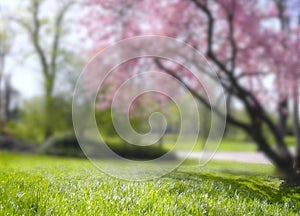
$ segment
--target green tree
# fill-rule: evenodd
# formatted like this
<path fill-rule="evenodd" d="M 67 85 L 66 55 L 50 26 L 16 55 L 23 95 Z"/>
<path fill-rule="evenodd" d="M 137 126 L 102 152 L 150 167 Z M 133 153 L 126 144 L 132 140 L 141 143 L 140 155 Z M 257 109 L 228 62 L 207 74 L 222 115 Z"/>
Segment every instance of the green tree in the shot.
<path fill-rule="evenodd" d="M 46 111 L 43 106 L 46 99 L 43 97 L 35 97 L 29 100 L 25 101 L 20 112 L 18 121 L 10 121 L 8 127 L 8 131 L 15 136 L 24 140 L 38 144 L 42 143 L 44 141 L 47 130 L 51 130 L 53 136 L 61 136 L 65 134 L 72 134 L 73 132 L 72 122 L 71 103 L 71 99 L 68 99 L 62 96 L 54 96 L 53 101 L 52 108 L 56 111 L 52 113 L 51 119 L 47 118 Z"/>
<path fill-rule="evenodd" d="M 55 11 L 53 16 L 54 20 L 47 17 L 42 12 L 42 7 L 48 2 L 44 0 L 30 0 L 27 8 L 25 11 L 26 16 L 13 15 L 11 19 L 25 29 L 34 52 L 37 56 L 41 74 L 43 78 L 43 86 L 45 99 L 43 104 L 44 110 L 45 126 L 44 137 L 47 138 L 53 135 L 53 121 L 56 112 L 55 107 L 54 89 L 60 68 L 58 65 L 63 61 L 64 61 L 69 52 L 63 47 L 61 42 L 63 37 L 67 32 L 64 25 L 64 19 L 74 2 L 70 1 L 54 2 L 58 8 Z M 50 44 L 46 42 L 50 40 Z"/>

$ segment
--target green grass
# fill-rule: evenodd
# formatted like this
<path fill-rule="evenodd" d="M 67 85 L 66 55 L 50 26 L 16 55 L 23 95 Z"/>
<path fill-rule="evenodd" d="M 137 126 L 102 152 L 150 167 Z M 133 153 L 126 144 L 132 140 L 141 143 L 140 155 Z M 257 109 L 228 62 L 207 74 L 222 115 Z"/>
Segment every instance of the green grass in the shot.
<path fill-rule="evenodd" d="M 185 166 L 168 175 L 161 178 L 145 182 L 131 182 L 115 179 L 101 173 L 91 165 L 89 161 L 82 159 L 72 159 L 4 153 L 0 153 L 0 215 L 295 215 L 300 214 L 300 190 L 287 189 L 283 191 L 279 191 L 280 180 L 272 175 L 274 168 L 270 165 L 251 165 L 229 162 L 212 162 L 202 168 Z"/>
<path fill-rule="evenodd" d="M 221 152 L 253 152 L 257 151 L 258 148 L 256 144 L 252 141 L 245 141 L 245 140 L 244 136 L 238 136 L 234 137 L 227 137 L 223 138 L 218 147 L 218 151 Z M 163 147 L 169 150 L 173 149 L 176 142 L 177 136 L 172 134 L 168 134 L 164 136 L 163 143 Z M 187 138 L 182 143 L 178 143 L 176 149 L 177 150 L 183 151 L 187 151 L 189 150 L 189 146 L 193 145 L 191 139 Z M 285 136 L 285 141 L 288 147 L 294 147 L 295 145 L 295 138 L 292 136 L 287 136 L 286 138 Z M 200 151 L 202 148 L 203 144 L 203 140 L 199 139 L 201 140 L 198 140 L 194 147 L 195 152 L 196 151 Z M 208 150 L 212 149 L 213 151 L 216 144 L 214 141 L 206 142 L 206 146 L 207 150 Z M 115 142 L 115 143 L 119 142 L 119 138 L 114 138 L 108 137 L 110 138 L 105 138 L 111 142 Z M 271 139 L 269 142 L 272 143 Z"/>
<path fill-rule="evenodd" d="M 218 147 L 218 151 L 227 152 L 253 152 L 257 151 L 257 146 L 252 142 L 248 142 L 241 140 L 224 138 L 221 142 Z M 176 141 L 175 137 L 167 136 L 165 137 L 163 146 L 168 149 L 172 149 Z M 188 150 L 189 146 L 192 145 L 188 139 L 185 143 L 179 143 L 177 148 L 176 146 L 177 151 L 178 150 L 182 150 L 183 151 Z M 202 149 L 203 142 L 204 141 L 200 140 L 195 144 L 194 150 L 199 151 Z M 212 141 L 206 143 L 206 147 L 208 150 L 213 148 L 217 144 Z M 186 145 L 187 143 L 191 145 Z"/>
<path fill-rule="evenodd" d="M 241 138 L 223 138 L 218 148 L 218 151 L 223 152 L 254 152 L 258 149 L 255 143 L 250 141 L 246 141 Z M 174 146 L 175 141 L 176 143 L 176 137 L 173 135 L 166 135 L 164 139 L 164 147 L 168 149 L 172 149 Z M 288 147 L 294 147 L 295 145 L 295 138 L 292 136 L 287 136 L 286 138 L 285 136 L 285 141 Z M 186 140 L 186 142 L 184 143 L 179 143 L 177 149 L 182 151 L 189 150 L 188 147 L 187 143 L 191 145 L 190 140 Z M 194 150 L 199 151 L 202 149 L 203 142 L 204 141 L 200 140 L 195 144 L 195 146 Z M 206 148 L 208 148 L 208 150 L 216 145 L 217 144 L 212 141 L 206 143 Z M 269 142 L 272 143 L 272 141 Z"/>

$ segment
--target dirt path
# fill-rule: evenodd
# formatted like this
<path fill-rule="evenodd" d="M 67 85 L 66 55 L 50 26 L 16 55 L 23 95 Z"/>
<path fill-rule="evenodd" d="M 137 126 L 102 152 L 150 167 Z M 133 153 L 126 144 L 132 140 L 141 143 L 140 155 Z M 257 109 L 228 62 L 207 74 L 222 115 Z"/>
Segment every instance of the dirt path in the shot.
<path fill-rule="evenodd" d="M 270 160 L 262 153 L 258 152 L 216 152 L 212 160 L 221 160 L 232 161 L 250 163 L 267 164 L 271 164 Z M 189 158 L 194 159 L 199 159 L 202 157 L 202 153 L 200 152 L 192 152 L 189 157 Z M 186 154 L 186 152 L 177 152 L 177 156 L 180 157 L 184 157 Z M 203 156 L 205 157 L 205 153 Z"/>

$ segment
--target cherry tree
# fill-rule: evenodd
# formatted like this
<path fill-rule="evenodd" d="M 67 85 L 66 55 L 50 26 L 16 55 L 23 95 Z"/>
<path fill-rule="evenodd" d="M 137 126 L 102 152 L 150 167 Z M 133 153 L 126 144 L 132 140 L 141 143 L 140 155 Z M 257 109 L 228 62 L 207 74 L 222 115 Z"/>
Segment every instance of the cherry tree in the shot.
<path fill-rule="evenodd" d="M 298 138 L 295 145 L 297 149 L 295 156 L 290 152 L 284 140 L 287 120 L 291 111 L 287 104 L 293 103 L 295 134 L 299 138 L 298 114 L 299 66 L 299 26 L 291 24 L 291 20 L 298 19 L 300 5 L 298 1 L 288 0 L 261 1 L 255 0 L 246 1 L 226 0 L 193 0 L 155 1 L 113 0 L 109 1 L 101 0 L 86 0 L 84 4 L 87 13 L 81 23 L 88 29 L 90 38 L 94 45 L 90 53 L 95 53 L 101 49 L 119 40 L 135 36 L 154 34 L 172 37 L 185 42 L 204 53 L 209 62 L 217 72 L 217 76 L 211 78 L 220 83 L 225 90 L 228 112 L 224 117 L 228 123 L 239 128 L 249 135 L 274 164 L 287 176 L 292 178 L 299 176 L 300 164 L 300 143 Z M 151 62 L 157 68 L 175 77 L 193 94 L 195 98 L 208 108 L 211 108 L 208 100 L 200 93 L 199 88 L 193 85 L 193 77 L 182 68 L 167 64 L 165 60 L 156 59 Z M 247 121 L 232 113 L 231 110 L 237 103 L 242 105 L 247 115 Z M 136 63 L 131 67 L 140 67 L 146 63 Z M 274 107 L 277 114 L 278 120 L 273 119 Z M 224 115 L 220 110 L 213 109 L 219 116 Z M 209 73 L 203 67 L 200 72 Z M 201 67 L 195 59 L 194 65 Z M 122 76 L 126 77 L 126 69 Z"/>

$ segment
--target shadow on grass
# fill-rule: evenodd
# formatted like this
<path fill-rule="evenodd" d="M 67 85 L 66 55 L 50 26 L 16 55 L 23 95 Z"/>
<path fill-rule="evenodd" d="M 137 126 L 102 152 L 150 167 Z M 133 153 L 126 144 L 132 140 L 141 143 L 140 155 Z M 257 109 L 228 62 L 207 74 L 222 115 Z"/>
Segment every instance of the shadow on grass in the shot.
<path fill-rule="evenodd" d="M 220 192 L 224 193 L 225 190 L 229 197 L 230 198 L 234 198 L 238 192 L 238 197 L 244 198 L 248 198 L 252 199 L 266 202 L 270 204 L 275 203 L 281 205 L 285 205 L 287 199 L 291 199 L 295 203 L 291 203 L 291 204 L 299 207 L 300 195 L 300 188 L 294 189 L 290 188 L 286 188 L 282 191 L 279 186 L 281 182 L 279 178 L 267 176 L 261 176 L 247 175 L 249 174 L 235 172 L 229 173 L 226 170 L 222 173 L 215 174 L 190 172 L 182 171 L 176 171 L 165 177 L 170 178 L 182 181 L 192 181 L 197 185 L 209 185 L 211 190 L 215 190 L 216 196 Z M 200 191 L 202 186 L 199 189 Z"/>

